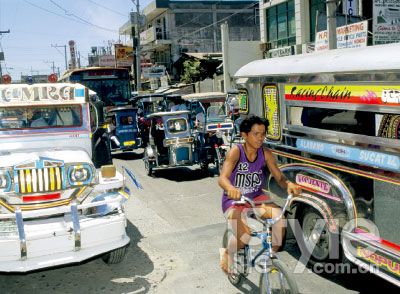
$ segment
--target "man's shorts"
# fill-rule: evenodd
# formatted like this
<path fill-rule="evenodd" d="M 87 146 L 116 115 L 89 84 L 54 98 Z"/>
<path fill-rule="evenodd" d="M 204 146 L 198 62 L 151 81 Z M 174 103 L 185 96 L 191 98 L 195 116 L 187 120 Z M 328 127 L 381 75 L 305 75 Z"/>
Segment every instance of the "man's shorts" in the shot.
<path fill-rule="evenodd" d="M 245 212 L 251 209 L 251 205 L 249 203 L 241 204 L 236 204 L 234 200 L 230 200 L 231 204 L 225 211 L 224 214 L 225 218 L 228 218 L 228 215 L 232 208 L 240 211 L 241 212 Z M 272 203 L 272 201 L 268 195 L 263 194 L 258 196 L 257 196 L 252 199 L 255 203 L 256 205 L 260 205 L 264 203 Z"/>

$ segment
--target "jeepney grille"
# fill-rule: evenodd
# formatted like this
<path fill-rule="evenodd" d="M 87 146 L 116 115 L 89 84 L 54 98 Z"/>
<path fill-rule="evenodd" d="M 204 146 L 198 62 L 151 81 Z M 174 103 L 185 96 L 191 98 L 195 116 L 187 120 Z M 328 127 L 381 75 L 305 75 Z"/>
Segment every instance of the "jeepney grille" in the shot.
<path fill-rule="evenodd" d="M 46 167 L 44 168 L 22 169 L 16 170 L 15 175 L 16 191 L 21 194 L 41 192 L 54 191 L 63 189 L 63 167 Z"/>

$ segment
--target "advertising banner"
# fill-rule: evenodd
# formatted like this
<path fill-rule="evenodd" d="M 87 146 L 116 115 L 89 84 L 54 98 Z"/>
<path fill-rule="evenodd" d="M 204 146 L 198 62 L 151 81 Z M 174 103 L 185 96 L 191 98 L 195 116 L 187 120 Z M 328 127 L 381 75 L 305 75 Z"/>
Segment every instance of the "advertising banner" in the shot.
<path fill-rule="evenodd" d="M 344 26 L 339 27 L 336 29 L 337 45 L 337 49 L 350 48 L 354 48 L 363 47 L 367 46 L 368 21 L 364 21 L 355 23 Z M 315 51 L 323 51 L 329 49 L 328 38 L 328 31 L 325 30 L 317 33 L 315 43 Z"/>
<path fill-rule="evenodd" d="M 400 0 L 373 0 L 373 40 L 374 44 L 382 44 L 389 43 L 400 42 Z"/>
<path fill-rule="evenodd" d="M 396 106 L 400 107 L 400 86 L 388 85 L 371 86 L 371 85 L 305 85 L 297 84 L 295 85 L 285 85 L 285 100 L 291 100 L 313 102 L 329 102 L 338 103 L 361 104 L 373 105 L 392 106 Z"/>
<path fill-rule="evenodd" d="M 99 66 L 102 66 L 115 67 L 116 63 L 115 57 L 114 56 L 110 54 L 111 55 L 105 55 L 99 56 Z"/>
<path fill-rule="evenodd" d="M 131 66 L 133 62 L 134 52 L 133 47 L 120 44 L 115 44 L 115 58 L 117 67 L 126 67 Z"/>

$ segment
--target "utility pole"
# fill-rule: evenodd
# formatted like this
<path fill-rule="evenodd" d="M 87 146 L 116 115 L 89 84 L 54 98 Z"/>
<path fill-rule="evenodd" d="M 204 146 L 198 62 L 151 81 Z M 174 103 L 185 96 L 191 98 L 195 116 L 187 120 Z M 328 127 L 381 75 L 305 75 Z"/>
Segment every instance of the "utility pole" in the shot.
<path fill-rule="evenodd" d="M 1 61 L 4 60 L 4 52 L 0 52 L 2 56 L 2 58 L 0 58 L 0 84 L 4 83 L 3 82 L 3 77 L 2 70 Z M 10 32 L 9 28 L 7 31 L 0 31 L 0 36 L 5 33 L 10 33 Z"/>
<path fill-rule="evenodd" d="M 54 44 L 56 45 L 51 45 L 51 47 L 56 48 L 64 47 L 64 51 L 65 63 L 65 70 L 68 70 L 67 57 L 67 45 L 60 45 Z"/>
<path fill-rule="evenodd" d="M 50 61 L 47 60 L 43 62 L 47 64 L 51 63 L 52 64 L 51 69 L 52 67 L 52 73 L 55 73 L 55 62 L 54 61 Z"/>
<path fill-rule="evenodd" d="M 139 92 L 141 89 L 141 68 L 140 47 L 140 29 L 139 31 L 140 25 L 140 7 L 139 0 L 131 0 L 135 5 L 136 3 L 136 12 L 135 25 L 135 29 L 136 33 L 135 35 L 134 33 L 134 29 L 132 28 L 133 47 L 135 48 L 136 62 L 136 72 L 135 70 L 136 76 L 136 90 Z M 136 43 L 134 37 L 136 35 Z M 136 44 L 136 49 L 135 47 Z"/>
<path fill-rule="evenodd" d="M 336 21 L 337 0 L 326 0 L 327 14 L 327 22 L 328 38 L 328 42 L 329 50 L 336 49 L 337 47 L 336 26 L 337 26 Z"/>

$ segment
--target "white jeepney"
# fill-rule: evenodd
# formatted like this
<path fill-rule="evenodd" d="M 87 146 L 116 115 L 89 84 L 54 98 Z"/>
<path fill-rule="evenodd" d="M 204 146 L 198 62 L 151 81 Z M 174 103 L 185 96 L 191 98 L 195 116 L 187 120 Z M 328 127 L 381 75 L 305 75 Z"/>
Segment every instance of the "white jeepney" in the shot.
<path fill-rule="evenodd" d="M 96 131 L 98 124 L 98 111 L 88 102 L 88 89 L 78 84 L 61 84 L 7 85 L 0 85 L 0 272 L 23 272 L 60 265 L 80 262 L 92 257 L 102 255 L 104 260 L 109 263 L 116 263 L 123 259 L 129 239 L 126 233 L 126 219 L 122 204 L 129 198 L 129 190 L 125 188 L 123 175 L 115 170 L 114 166 L 107 166 L 97 170 L 92 161 L 92 132 Z"/>

